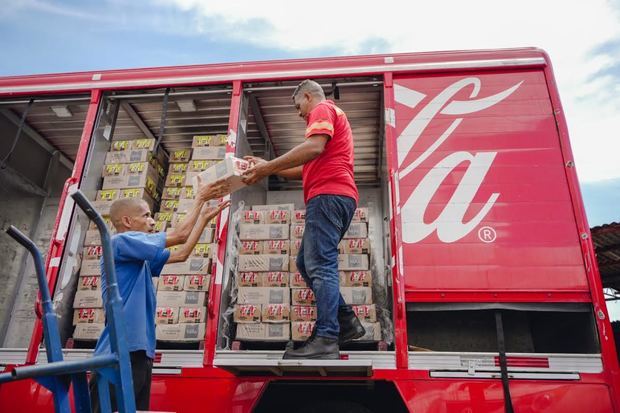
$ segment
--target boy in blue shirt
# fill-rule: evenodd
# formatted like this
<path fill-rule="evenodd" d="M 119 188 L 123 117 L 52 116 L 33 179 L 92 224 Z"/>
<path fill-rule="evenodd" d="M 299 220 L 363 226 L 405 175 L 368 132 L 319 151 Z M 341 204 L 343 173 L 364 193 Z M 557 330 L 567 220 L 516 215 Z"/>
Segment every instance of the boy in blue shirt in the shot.
<path fill-rule="evenodd" d="M 194 204 L 183 221 L 170 232 L 154 232 L 154 221 L 149 207 L 144 200 L 132 198 L 119 199 L 112 204 L 110 210 L 110 217 L 116 233 L 112 238 L 113 255 L 120 294 L 122 298 L 125 334 L 131 361 L 133 381 L 137 410 L 149 410 L 152 365 L 155 354 L 155 324 L 156 296 L 153 288 L 152 277 L 159 276 L 164 264 L 178 262 L 187 260 L 208 222 L 218 215 L 230 202 L 222 202 L 216 207 L 204 207 L 206 201 L 219 198 L 230 192 L 229 186 L 223 180 L 207 185 L 198 178 L 197 192 Z M 110 353 L 109 330 L 107 324 L 96 345 L 95 354 Z M 90 384 L 92 407 L 93 413 L 99 413 L 100 409 L 95 377 Z M 107 292 L 102 260 L 102 293 L 105 303 Z M 111 391 L 112 411 L 116 409 L 114 392 Z M 173 253 L 165 248 L 180 245 Z"/>

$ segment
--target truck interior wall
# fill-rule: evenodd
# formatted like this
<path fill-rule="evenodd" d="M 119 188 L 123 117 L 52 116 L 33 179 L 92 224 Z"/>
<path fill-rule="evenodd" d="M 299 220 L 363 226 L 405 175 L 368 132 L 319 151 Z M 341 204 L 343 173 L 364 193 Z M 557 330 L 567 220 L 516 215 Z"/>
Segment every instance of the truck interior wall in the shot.
<path fill-rule="evenodd" d="M 3 229 L 11 225 L 15 226 L 35 241 L 41 251 L 45 254 L 50 242 L 62 189 L 71 172 L 63 163 L 58 162 L 58 158 L 50 153 L 22 131 L 19 139 L 5 169 L 0 169 L 0 225 Z M 38 289 L 33 263 L 27 251 L 2 231 L 0 235 L 0 344 L 4 347 L 26 347 L 29 341 L 35 317 L 34 304 Z M 8 153 L 14 141 L 17 127 L 4 116 L 0 114 L 0 158 L 4 158 Z"/>

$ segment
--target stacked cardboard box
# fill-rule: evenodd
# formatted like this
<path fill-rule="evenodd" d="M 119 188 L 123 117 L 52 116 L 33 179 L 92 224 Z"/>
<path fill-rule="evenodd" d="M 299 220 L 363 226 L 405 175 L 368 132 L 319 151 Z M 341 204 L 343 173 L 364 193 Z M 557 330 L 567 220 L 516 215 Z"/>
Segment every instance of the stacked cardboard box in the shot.
<path fill-rule="evenodd" d="M 339 245 L 339 264 L 340 290 L 346 303 L 352 305 L 354 310 L 367 329 L 367 334 L 358 340 L 381 340 L 380 328 L 377 322 L 375 306 L 372 297 L 372 276 L 369 268 L 370 242 L 368 238 L 368 208 L 358 208 L 355 212 L 351 225 Z M 315 298 L 298 271 L 295 258 L 299 250 L 305 227 L 305 210 L 296 210 L 293 214 L 291 229 L 291 239 L 290 282 L 292 295 L 291 320 L 291 332 L 293 341 L 305 341 L 312 332 L 316 318 Z"/>
<path fill-rule="evenodd" d="M 236 339 L 247 341 L 287 341 L 290 337 L 290 277 L 289 272 L 290 242 L 289 235 L 290 223 L 293 206 L 289 205 L 258 206 L 249 211 L 243 211 L 240 227 L 239 237 L 241 241 L 238 272 L 236 281 L 238 288 L 237 303 L 234 309 L 234 320 L 237 324 Z"/>

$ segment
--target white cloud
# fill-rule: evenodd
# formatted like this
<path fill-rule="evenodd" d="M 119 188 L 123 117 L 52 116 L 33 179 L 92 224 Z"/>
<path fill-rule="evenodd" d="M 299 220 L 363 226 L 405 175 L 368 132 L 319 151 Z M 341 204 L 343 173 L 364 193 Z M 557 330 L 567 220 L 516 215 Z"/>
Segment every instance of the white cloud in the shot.
<path fill-rule="evenodd" d="M 180 10 L 197 14 L 195 30 L 213 37 L 299 53 L 307 52 L 336 51 L 342 54 L 407 52 L 535 46 L 545 49 L 551 57 L 566 115 L 580 178 L 586 182 L 620 176 L 620 162 L 616 161 L 620 148 L 620 95 L 618 91 L 618 80 L 611 77 L 589 80 L 596 72 L 610 65 L 617 56 L 592 55 L 593 48 L 620 37 L 620 21 L 607 0 L 576 1 L 551 1 L 525 0 L 511 3 L 485 0 L 420 2 L 397 0 L 364 5 L 357 1 L 336 1 L 316 0 L 310 3 L 288 2 L 271 0 L 255 1 L 172 0 L 164 3 L 176 5 Z M 161 5 L 164 0 L 154 0 Z"/>

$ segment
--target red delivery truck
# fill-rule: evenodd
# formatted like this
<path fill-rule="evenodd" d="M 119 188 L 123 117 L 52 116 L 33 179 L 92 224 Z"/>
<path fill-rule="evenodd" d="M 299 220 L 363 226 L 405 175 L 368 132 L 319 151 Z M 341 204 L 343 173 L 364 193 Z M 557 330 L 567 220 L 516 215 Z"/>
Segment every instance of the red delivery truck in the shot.
<path fill-rule="evenodd" d="M 305 78 L 316 80 L 350 119 L 355 141 L 355 175 L 361 198 L 352 227 L 340 246 L 341 291 L 365 324 L 366 336 L 341 347 L 341 360 L 281 360 L 286 346 L 299 346 L 312 330 L 314 299 L 293 265 L 305 219 L 301 183 L 274 177 L 228 195 L 233 205 L 218 217 L 186 263 L 167 265 L 154 284 L 158 299 L 157 342 L 151 397 L 152 410 L 187 412 L 582 412 L 597 413 L 620 412 L 620 375 L 613 336 L 579 187 L 564 114 L 548 54 L 537 48 L 396 54 L 252 62 L 11 77 L 0 78 L 0 115 L 4 171 L 20 189 L 9 193 L 0 206 L 7 221 L 22 221 L 34 191 L 42 205 L 26 226 L 47 251 L 46 267 L 67 360 L 89 357 L 104 322 L 100 294 L 97 237 L 69 194 L 78 188 L 95 203 L 104 217 L 112 199 L 131 195 L 146 199 L 163 231 L 179 222 L 191 197 L 191 178 L 226 157 L 252 155 L 269 158 L 281 155 L 302 141 L 306 123 L 298 118 L 290 94 Z M 15 253 L 1 265 L 12 292 L 0 317 L 0 366 L 6 370 L 21 364 L 45 363 L 41 322 L 32 290 L 28 295 L 28 268 Z M 32 380 L 0 385 L 0 412 L 51 411 L 52 395 Z"/>

